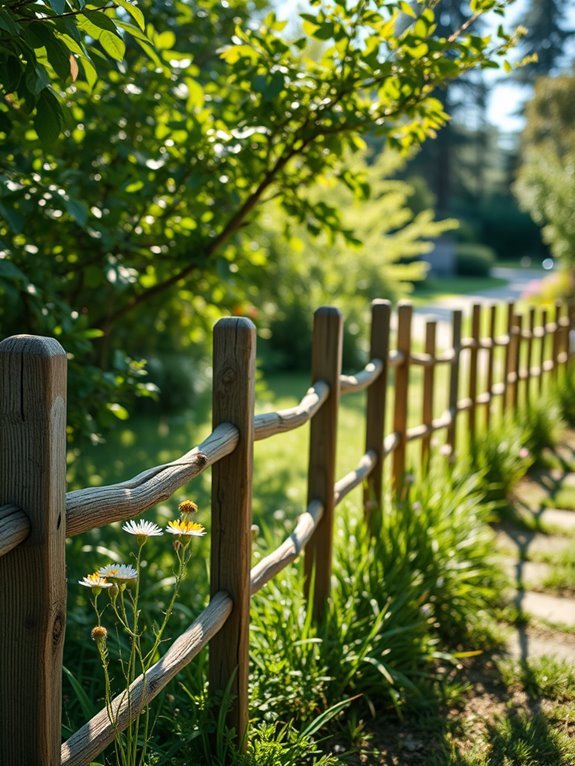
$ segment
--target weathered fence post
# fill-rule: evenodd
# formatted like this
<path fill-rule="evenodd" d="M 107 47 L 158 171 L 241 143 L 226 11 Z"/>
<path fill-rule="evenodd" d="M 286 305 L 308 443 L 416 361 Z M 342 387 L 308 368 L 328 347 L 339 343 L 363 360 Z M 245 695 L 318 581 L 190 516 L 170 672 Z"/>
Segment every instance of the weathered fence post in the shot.
<path fill-rule="evenodd" d="M 393 488 L 396 493 L 401 493 L 404 488 L 404 481 L 406 458 L 406 449 L 407 445 L 406 438 L 408 411 L 408 394 L 410 367 L 411 345 L 411 328 L 413 308 L 411 304 L 405 303 L 400 303 L 397 308 L 397 351 L 403 355 L 403 360 L 396 366 L 394 383 L 395 395 L 393 429 L 399 440 L 393 453 Z"/>
<path fill-rule="evenodd" d="M 423 424 L 429 427 L 432 425 L 433 419 L 434 390 L 435 374 L 435 362 L 424 368 L 423 375 L 423 392 L 422 415 Z M 435 358 L 436 350 L 436 345 L 437 323 L 434 319 L 426 322 L 425 343 L 425 353 Z M 424 474 L 428 474 L 431 442 L 432 434 L 428 433 L 422 437 L 421 452 L 421 457 L 422 469 Z"/>
<path fill-rule="evenodd" d="M 506 415 L 508 407 L 508 389 L 509 383 L 508 379 L 511 366 L 511 360 L 513 328 L 515 305 L 512 301 L 507 304 L 507 318 L 506 325 L 507 343 L 505 347 L 503 375 L 503 390 L 501 400 L 501 416 L 503 420 Z"/>
<path fill-rule="evenodd" d="M 552 357 L 553 363 L 551 375 L 553 383 L 557 384 L 559 376 L 559 356 L 561 349 L 561 329 L 560 325 L 561 319 L 561 313 L 562 305 L 560 301 L 556 301 L 555 305 L 554 320 L 554 325 L 555 327 L 552 338 Z"/>
<path fill-rule="evenodd" d="M 509 351 L 509 365 L 507 373 L 508 381 L 508 407 L 516 414 L 519 407 L 520 364 L 520 349 L 522 334 L 522 316 L 518 314 L 514 316 L 511 328 Z"/>
<path fill-rule="evenodd" d="M 531 406 L 531 375 L 533 351 L 533 343 L 535 335 L 535 307 L 530 307 L 528 315 L 528 336 L 526 348 L 526 374 L 524 392 L 525 390 L 525 405 L 528 410 Z"/>
<path fill-rule="evenodd" d="M 490 306 L 489 321 L 489 327 L 488 334 L 489 342 L 487 358 L 486 386 L 489 396 L 485 411 L 485 426 L 487 430 L 491 422 L 492 404 L 494 377 L 495 347 L 496 331 L 497 305 Z"/>
<path fill-rule="evenodd" d="M 248 645 L 251 550 L 251 522 L 256 331 L 252 322 L 244 318 L 224 318 L 215 325 L 213 340 L 213 428 L 224 422 L 232 423 L 239 430 L 239 442 L 234 452 L 216 463 L 212 468 L 211 596 L 221 590 L 226 591 L 233 599 L 233 610 L 221 631 L 211 641 L 209 647 L 209 690 L 212 697 L 228 688 L 233 698 L 227 721 L 229 726 L 234 728 L 240 743 L 244 743 L 248 724 Z"/>
<path fill-rule="evenodd" d="M 477 409 L 478 371 L 479 347 L 481 336 L 481 304 L 474 304 L 472 308 L 471 341 L 469 368 L 469 391 L 470 405 L 468 413 L 469 435 L 470 445 L 474 446 L 476 441 Z"/>
<path fill-rule="evenodd" d="M 387 398 L 389 339 L 391 307 L 389 301 L 375 299 L 372 303 L 370 349 L 370 360 L 379 359 L 383 364 L 382 372 L 374 383 L 368 388 L 366 408 L 366 451 L 373 450 L 377 455 L 377 462 L 367 480 L 363 495 L 364 515 L 372 534 L 376 534 L 381 523 L 384 456 L 383 452 L 385 421 L 387 405 Z"/>
<path fill-rule="evenodd" d="M 330 386 L 330 393 L 324 404 L 312 419 L 310 426 L 310 439 L 308 473 L 308 503 L 318 499 L 323 505 L 323 515 L 313 536 L 305 549 L 304 565 L 306 594 L 309 598 L 309 590 L 313 581 L 315 590 L 312 595 L 313 613 L 316 619 L 322 618 L 330 591 L 333 539 L 337 429 L 338 410 L 339 406 L 343 324 L 340 312 L 335 308 L 323 307 L 316 310 L 314 317 L 312 357 L 312 382 L 323 380 Z"/>
<path fill-rule="evenodd" d="M 457 433 L 458 395 L 462 331 L 462 310 L 454 310 L 452 314 L 452 340 L 453 358 L 451 363 L 449 387 L 448 409 L 451 415 L 451 422 L 447 429 L 447 447 L 449 448 L 450 460 L 453 460 L 455 456 L 456 440 Z"/>
<path fill-rule="evenodd" d="M 58 342 L 49 338 L 18 336 L 0 342 L 0 505 L 12 504 L 21 508 L 31 521 L 28 538 L 0 559 L 0 634 L 2 642 L 0 665 L 0 763 L 4 766 L 56 766 L 60 764 L 62 687 L 62 658 L 66 612 L 65 550 L 66 432 L 66 354 Z"/>
<path fill-rule="evenodd" d="M 544 370 L 546 346 L 547 334 L 548 313 L 546 309 L 542 309 L 541 314 L 541 340 L 539 358 L 539 374 L 538 389 L 540 396 L 543 392 L 544 386 Z"/>

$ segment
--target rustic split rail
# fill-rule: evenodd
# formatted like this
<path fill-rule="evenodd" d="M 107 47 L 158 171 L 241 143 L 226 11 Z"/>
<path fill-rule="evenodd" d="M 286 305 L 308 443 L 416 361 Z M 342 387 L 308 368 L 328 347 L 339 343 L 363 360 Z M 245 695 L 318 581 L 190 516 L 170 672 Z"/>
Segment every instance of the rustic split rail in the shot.
<path fill-rule="evenodd" d="M 545 310 L 528 309 L 526 325 L 513 306 L 473 307 L 470 337 L 462 338 L 462 312 L 454 311 L 449 342 L 439 342 L 436 321 L 427 321 L 422 353 L 414 350 L 411 305 L 398 305 L 394 349 L 390 345 L 392 311 L 388 301 L 376 300 L 372 306 L 370 361 L 357 375 L 341 374 L 342 317 L 335 308 L 319 308 L 314 317 L 311 386 L 296 407 L 254 416 L 256 334 L 253 324 L 245 318 L 222 319 L 214 329 L 213 431 L 205 441 L 175 461 L 148 469 L 122 484 L 66 492 L 66 354 L 55 339 L 15 336 L 0 343 L 0 634 L 4 642 L 0 670 L 0 763 L 4 766 L 79 766 L 90 763 L 114 738 L 115 727 L 121 729 L 203 648 L 209 643 L 209 687 L 212 694 L 230 686 L 235 699 L 229 720 L 241 741 L 248 728 L 248 631 L 250 597 L 305 550 L 306 589 L 313 587 L 314 615 L 320 619 L 330 588 L 334 509 L 351 490 L 362 484 L 366 522 L 376 535 L 383 502 L 384 466 L 390 456 L 392 487 L 397 494 L 402 491 L 409 445 L 419 440 L 424 471 L 439 432 L 445 432 L 444 446 L 453 459 L 459 438 L 476 439 L 481 409 L 485 426 L 509 410 L 527 407 L 542 389 L 545 374 L 555 381 L 570 361 L 575 319 L 574 308 L 557 302 L 551 322 Z M 113 703 L 113 724 L 105 708 L 61 745 L 61 693 L 65 611 L 65 539 L 102 525 L 133 517 L 166 498 L 211 465 L 212 469 L 212 527 L 210 603 L 149 672 Z M 250 570 L 253 443 L 307 424 L 311 427 L 307 503 L 290 537 Z M 367 389 L 365 450 L 354 469 L 340 480 L 335 479 L 336 439 L 340 396 Z M 444 410 L 438 417 L 437 369 L 442 364 L 450 369 Z M 411 370 L 418 365 L 424 369 L 422 403 L 409 399 Z M 408 428 L 408 409 L 421 406 L 421 424 Z M 497 314 L 504 310 L 506 333 L 496 337 Z M 457 429 L 465 413 L 465 428 Z"/>

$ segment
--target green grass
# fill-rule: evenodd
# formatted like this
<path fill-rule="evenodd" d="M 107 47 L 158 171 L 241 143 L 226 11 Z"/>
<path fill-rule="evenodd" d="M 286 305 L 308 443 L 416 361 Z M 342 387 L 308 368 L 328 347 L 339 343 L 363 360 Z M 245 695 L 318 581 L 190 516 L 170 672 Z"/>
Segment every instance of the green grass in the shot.
<path fill-rule="evenodd" d="M 494 277 L 443 277 L 441 278 L 431 278 L 416 286 L 409 298 L 416 306 L 427 304 L 431 301 L 438 301 L 456 295 L 472 294 L 507 285 L 507 280 Z"/>

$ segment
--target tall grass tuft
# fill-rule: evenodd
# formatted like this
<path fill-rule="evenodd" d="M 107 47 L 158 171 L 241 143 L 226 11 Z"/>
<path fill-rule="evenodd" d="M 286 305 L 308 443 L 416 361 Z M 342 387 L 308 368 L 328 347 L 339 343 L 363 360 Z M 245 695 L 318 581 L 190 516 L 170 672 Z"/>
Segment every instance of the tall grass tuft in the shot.
<path fill-rule="evenodd" d="M 528 446 L 528 435 L 524 427 L 511 418 L 505 418 L 500 424 L 481 435 L 470 450 L 470 467 L 481 477 L 485 501 L 494 504 L 500 509 L 506 509 L 513 488 L 526 473 L 533 463 L 533 455 Z"/>
<path fill-rule="evenodd" d="M 525 444 L 533 455 L 536 463 L 539 459 L 543 450 L 551 448 L 557 443 L 561 432 L 565 426 L 565 421 L 562 415 L 562 409 L 560 403 L 560 387 L 551 395 L 530 404 L 529 409 L 525 411 L 523 422 Z"/>

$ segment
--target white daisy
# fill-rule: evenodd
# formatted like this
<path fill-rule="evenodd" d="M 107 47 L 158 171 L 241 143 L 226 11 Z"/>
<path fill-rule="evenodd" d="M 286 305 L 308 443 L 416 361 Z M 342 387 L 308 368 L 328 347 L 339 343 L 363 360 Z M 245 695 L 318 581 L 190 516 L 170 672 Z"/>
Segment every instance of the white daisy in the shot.
<path fill-rule="evenodd" d="M 110 564 L 98 569 L 98 573 L 101 577 L 105 577 L 115 583 L 122 584 L 137 579 L 138 575 L 137 571 L 132 565 L 118 564 Z"/>
<path fill-rule="evenodd" d="M 146 520 L 141 520 L 137 521 L 131 520 L 122 525 L 122 529 L 126 532 L 137 537 L 139 543 L 142 544 L 150 537 L 159 536 L 163 535 L 163 530 L 154 523 Z"/>
<path fill-rule="evenodd" d="M 112 583 L 109 582 L 98 572 L 89 574 L 81 580 L 77 581 L 82 585 L 98 592 L 99 593 L 103 589 L 112 587 Z"/>

